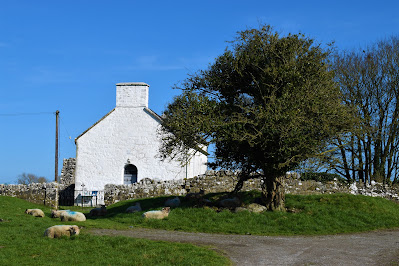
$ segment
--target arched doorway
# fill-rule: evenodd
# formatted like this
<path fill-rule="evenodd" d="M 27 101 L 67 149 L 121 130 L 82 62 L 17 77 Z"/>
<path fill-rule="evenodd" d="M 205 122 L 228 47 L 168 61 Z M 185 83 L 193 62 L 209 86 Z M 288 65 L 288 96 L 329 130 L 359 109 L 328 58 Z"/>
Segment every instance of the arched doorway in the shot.
<path fill-rule="evenodd" d="M 132 184 L 137 182 L 137 167 L 131 164 L 129 164 L 125 166 L 124 171 L 124 184 L 127 185 Z"/>

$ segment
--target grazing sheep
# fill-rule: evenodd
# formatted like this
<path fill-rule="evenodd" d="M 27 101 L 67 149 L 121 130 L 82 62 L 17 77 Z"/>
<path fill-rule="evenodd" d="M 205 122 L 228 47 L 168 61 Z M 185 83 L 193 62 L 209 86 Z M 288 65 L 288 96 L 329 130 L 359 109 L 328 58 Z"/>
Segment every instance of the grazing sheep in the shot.
<path fill-rule="evenodd" d="M 25 213 L 28 214 L 29 214 L 36 217 L 43 217 L 45 216 L 43 211 L 40 209 L 26 209 Z"/>
<path fill-rule="evenodd" d="M 63 212 L 70 211 L 68 210 L 52 210 L 51 213 L 51 218 L 60 218 L 60 217 Z"/>
<path fill-rule="evenodd" d="M 135 205 L 131 206 L 126 209 L 126 213 L 131 213 L 138 212 L 142 211 L 142 210 L 141 206 L 139 202 L 138 201 Z"/>
<path fill-rule="evenodd" d="M 220 201 L 219 204 L 220 207 L 229 208 L 235 208 L 240 206 L 241 204 L 239 198 L 235 197 L 233 198 L 227 198 Z"/>
<path fill-rule="evenodd" d="M 102 204 L 100 208 L 95 208 L 90 211 L 89 215 L 92 216 L 105 216 L 107 213 L 106 206 Z"/>
<path fill-rule="evenodd" d="M 170 211 L 170 207 L 166 207 L 159 211 L 160 210 L 154 211 L 150 211 L 146 212 L 142 215 L 144 218 L 151 219 L 163 219 L 167 217 L 168 217 Z"/>
<path fill-rule="evenodd" d="M 50 227 L 45 230 L 44 235 L 50 238 L 58 238 L 62 236 L 67 236 L 78 235 L 80 232 L 80 230 L 78 226 L 76 225 L 56 225 L 51 227 Z"/>
<path fill-rule="evenodd" d="M 176 207 L 180 206 L 181 201 L 180 201 L 179 197 L 174 197 L 176 198 L 166 200 L 164 206 L 167 207 Z"/>
<path fill-rule="evenodd" d="M 77 212 L 68 210 L 66 211 L 61 213 L 60 217 L 61 219 L 61 221 L 86 221 L 86 218 L 84 214 L 80 212 Z"/>

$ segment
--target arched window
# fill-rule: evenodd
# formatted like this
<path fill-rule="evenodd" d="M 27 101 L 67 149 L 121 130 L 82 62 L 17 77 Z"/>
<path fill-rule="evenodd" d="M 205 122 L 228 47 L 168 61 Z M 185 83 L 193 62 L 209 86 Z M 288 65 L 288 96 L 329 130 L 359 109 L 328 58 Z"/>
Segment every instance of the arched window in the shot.
<path fill-rule="evenodd" d="M 125 166 L 124 171 L 124 183 L 125 185 L 132 184 L 137 182 L 137 167 L 131 164 L 129 164 Z"/>

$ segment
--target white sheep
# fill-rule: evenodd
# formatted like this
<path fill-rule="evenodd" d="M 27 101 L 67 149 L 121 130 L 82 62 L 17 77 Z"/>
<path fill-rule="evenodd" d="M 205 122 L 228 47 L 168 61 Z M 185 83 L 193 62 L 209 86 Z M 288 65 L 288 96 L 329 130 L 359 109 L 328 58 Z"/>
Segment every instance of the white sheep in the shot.
<path fill-rule="evenodd" d="M 180 201 L 179 197 L 174 197 L 176 198 L 166 200 L 164 206 L 169 207 L 176 207 L 180 206 L 181 201 Z"/>
<path fill-rule="evenodd" d="M 76 225 L 56 225 L 51 227 L 50 227 L 45 230 L 44 235 L 50 238 L 58 238 L 62 236 L 67 236 L 78 235 L 80 232 L 80 230 L 78 226 Z"/>
<path fill-rule="evenodd" d="M 126 213 L 131 213 L 138 212 L 142 211 L 142 210 L 141 206 L 139 202 L 138 201 L 135 205 L 131 206 L 126 209 Z"/>
<path fill-rule="evenodd" d="M 61 219 L 61 221 L 86 221 L 86 218 L 84 214 L 80 212 L 77 212 L 68 210 L 66 211 L 61 213 L 60 217 Z"/>
<path fill-rule="evenodd" d="M 51 218 L 60 218 L 60 217 L 63 212 L 70 211 L 68 210 L 52 210 L 51 213 Z"/>
<path fill-rule="evenodd" d="M 36 217 L 43 217 L 45 216 L 44 212 L 40 209 L 26 209 L 25 213 L 28 214 L 29 214 Z"/>
<path fill-rule="evenodd" d="M 170 207 L 166 207 L 161 210 L 162 211 L 156 210 L 158 211 L 150 211 L 143 213 L 143 215 L 142 216 L 147 219 L 163 219 L 167 217 L 168 217 L 170 211 Z"/>
<path fill-rule="evenodd" d="M 107 213 L 106 207 L 107 206 L 103 205 L 102 204 L 100 208 L 95 208 L 91 210 L 90 211 L 89 215 L 92 216 L 105 216 Z"/>

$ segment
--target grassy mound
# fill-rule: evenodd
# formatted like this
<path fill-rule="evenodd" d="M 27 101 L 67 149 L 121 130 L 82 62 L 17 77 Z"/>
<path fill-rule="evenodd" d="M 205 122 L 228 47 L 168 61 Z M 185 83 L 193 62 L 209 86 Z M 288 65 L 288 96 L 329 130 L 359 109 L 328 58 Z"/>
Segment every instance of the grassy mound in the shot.
<path fill-rule="evenodd" d="M 251 213 L 246 211 L 236 213 L 226 210 L 219 212 L 209 208 L 196 208 L 182 199 L 182 206 L 171 210 L 169 217 L 163 220 L 144 220 L 141 215 L 145 210 L 160 209 L 167 198 L 172 197 L 162 197 L 119 202 L 108 207 L 108 214 L 104 217 L 89 218 L 85 226 L 89 227 L 123 229 L 131 227 L 140 227 L 197 232 L 237 234 L 272 235 L 316 235 L 358 232 L 399 227 L 399 205 L 391 201 L 381 198 L 375 198 L 364 196 L 357 196 L 346 194 L 335 194 L 331 195 L 313 195 L 309 196 L 291 195 L 286 195 L 286 204 L 288 212 L 277 212 Z M 247 192 L 240 195 L 244 205 L 253 202 L 256 197 L 261 196 L 256 192 Z M 143 212 L 130 214 L 124 213 L 125 209 L 136 202 L 140 202 L 143 208 Z M 212 199 L 219 196 L 214 194 L 205 196 Z"/>
<path fill-rule="evenodd" d="M 62 222 L 58 219 L 50 219 L 50 209 L 41 205 L 33 204 L 20 199 L 1 196 L 0 201 L 0 243 L 0 265 L 230 265 L 229 260 L 208 249 L 187 244 L 172 243 L 144 240 L 122 237 L 93 236 L 85 233 L 85 229 L 81 230 L 81 235 L 68 238 L 52 239 L 42 236 L 46 228 L 58 224 L 76 224 L 80 226 L 86 226 L 86 222 Z M 47 215 L 43 218 L 38 218 L 24 213 L 26 208 L 41 208 Z M 94 223 L 94 219 L 87 222 Z"/>

